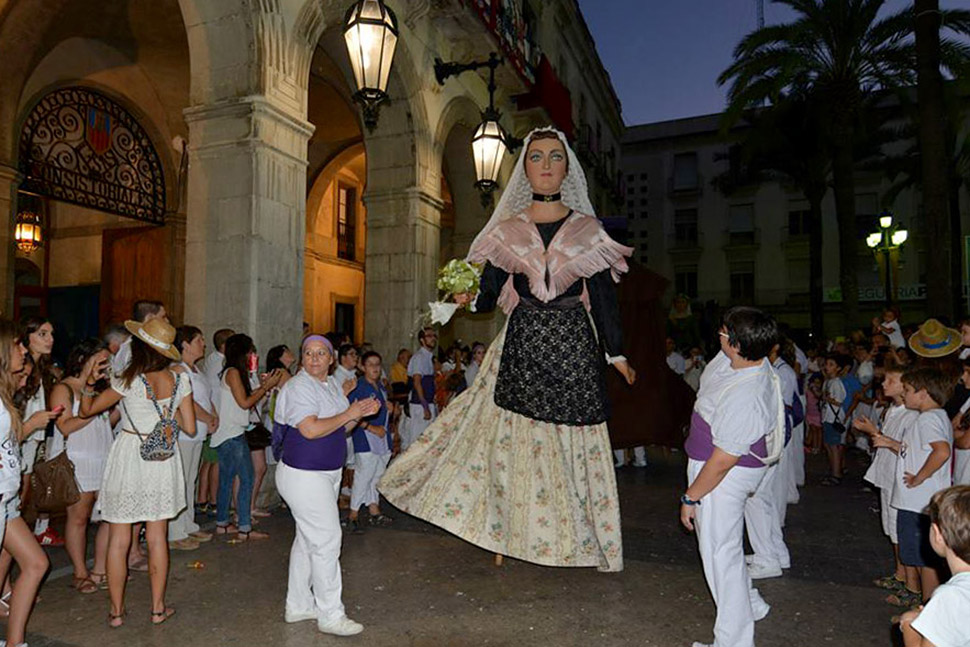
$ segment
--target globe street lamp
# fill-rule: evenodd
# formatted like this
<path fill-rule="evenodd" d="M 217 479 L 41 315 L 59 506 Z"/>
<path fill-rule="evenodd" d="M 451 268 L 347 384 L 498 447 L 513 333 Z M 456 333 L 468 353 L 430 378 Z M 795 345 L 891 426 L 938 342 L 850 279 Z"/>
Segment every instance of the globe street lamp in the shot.
<path fill-rule="evenodd" d="M 354 75 L 357 88 L 353 98 L 362 105 L 365 125 L 371 130 L 376 127 L 379 115 L 379 105 L 388 99 L 386 90 L 399 32 L 397 20 L 393 11 L 384 4 L 383 0 L 357 0 L 346 12 L 343 32 Z"/>
<path fill-rule="evenodd" d="M 867 236 L 866 241 L 867 246 L 872 249 L 874 254 L 882 254 L 885 268 L 885 295 L 887 308 L 893 304 L 892 273 L 892 253 L 900 248 L 908 240 L 908 231 L 895 223 L 892 214 L 887 211 L 879 216 L 879 231 L 871 233 Z"/>

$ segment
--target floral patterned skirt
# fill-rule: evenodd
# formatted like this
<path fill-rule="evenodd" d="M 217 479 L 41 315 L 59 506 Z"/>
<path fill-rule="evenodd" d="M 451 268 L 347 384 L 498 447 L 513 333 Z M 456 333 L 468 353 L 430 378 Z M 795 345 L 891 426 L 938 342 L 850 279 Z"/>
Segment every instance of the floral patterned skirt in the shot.
<path fill-rule="evenodd" d="M 403 511 L 441 527 L 486 550 L 531 562 L 552 566 L 594 566 L 603 571 L 617 572 L 623 569 L 619 506 L 611 450 L 606 424 L 579 426 L 541 422 L 498 407 L 493 398 L 507 327 L 503 329 L 489 350 L 471 387 L 457 396 L 406 452 L 390 464 L 378 487 L 388 501 Z"/>

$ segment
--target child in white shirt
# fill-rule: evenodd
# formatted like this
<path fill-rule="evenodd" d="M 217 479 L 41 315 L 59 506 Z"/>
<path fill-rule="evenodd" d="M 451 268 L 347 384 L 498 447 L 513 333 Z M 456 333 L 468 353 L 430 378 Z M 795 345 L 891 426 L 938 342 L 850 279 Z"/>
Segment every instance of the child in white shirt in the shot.
<path fill-rule="evenodd" d="M 897 442 L 902 439 L 905 430 L 914 426 L 919 412 L 905 408 L 903 397 L 904 390 L 902 380 L 904 368 L 893 362 L 885 366 L 882 387 L 884 395 L 892 400 L 892 405 L 886 413 L 881 425 L 877 427 L 876 421 L 865 416 L 858 417 L 853 423 L 854 428 L 870 436 L 875 450 L 874 458 L 864 478 L 878 488 L 880 493 L 880 507 L 883 531 L 891 541 L 896 566 L 895 573 L 875 581 L 876 586 L 892 590 L 904 585 L 911 594 L 919 590 L 919 577 L 916 567 L 906 567 L 900 560 L 896 522 L 897 510 L 890 505 L 895 482 L 897 456 L 886 446 L 877 447 L 876 438 L 883 437 Z"/>
<path fill-rule="evenodd" d="M 967 413 L 970 408 L 970 397 L 968 397 L 952 420 L 952 426 L 954 434 L 953 485 L 970 485 L 970 414 Z M 963 373 L 961 379 L 964 386 L 970 389 L 970 357 L 963 360 Z"/>
<path fill-rule="evenodd" d="M 934 494 L 929 507 L 929 515 L 931 522 L 930 541 L 936 554 L 945 559 L 952 574 L 950 580 L 937 588 L 933 596 L 925 606 L 902 614 L 900 622 L 905 647 L 964 647 L 970 644 L 970 622 L 966 621 L 970 613 L 970 486 L 955 486 Z"/>
<path fill-rule="evenodd" d="M 907 346 L 902 334 L 897 312 L 893 309 L 887 308 L 884 312 L 881 320 L 877 317 L 872 320 L 873 326 L 872 333 L 881 333 L 887 336 L 891 346 L 895 349 Z"/>
<path fill-rule="evenodd" d="M 873 444 L 877 447 L 887 447 L 899 455 L 891 503 L 898 511 L 897 520 L 900 558 L 904 565 L 918 567 L 923 600 L 928 600 L 941 580 L 937 568 L 941 564 L 929 544 L 930 527 L 929 518 L 924 511 L 935 493 L 950 486 L 951 480 L 952 429 L 942 405 L 948 400 L 951 386 L 945 375 L 935 368 L 919 368 L 906 372 L 903 376 L 904 393 L 903 397 L 906 407 L 920 412 L 915 424 L 904 431 L 900 441 L 895 441 L 883 436 L 874 437 Z"/>

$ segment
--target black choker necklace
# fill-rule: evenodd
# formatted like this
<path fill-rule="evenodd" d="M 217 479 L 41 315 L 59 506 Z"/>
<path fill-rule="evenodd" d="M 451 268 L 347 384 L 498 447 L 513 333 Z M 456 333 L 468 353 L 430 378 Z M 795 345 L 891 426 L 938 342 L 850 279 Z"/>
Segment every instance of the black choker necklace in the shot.
<path fill-rule="evenodd" d="M 533 192 L 532 196 L 532 200 L 534 201 L 550 203 L 553 202 L 557 202 L 561 200 L 561 193 L 559 192 L 549 195 L 545 195 Z"/>

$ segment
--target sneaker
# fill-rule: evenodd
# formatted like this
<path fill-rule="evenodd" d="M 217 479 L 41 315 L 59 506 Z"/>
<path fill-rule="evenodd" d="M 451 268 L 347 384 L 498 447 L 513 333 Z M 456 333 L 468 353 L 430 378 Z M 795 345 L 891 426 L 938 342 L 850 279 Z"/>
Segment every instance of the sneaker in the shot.
<path fill-rule="evenodd" d="M 771 608 L 764 600 L 757 589 L 749 589 L 749 595 L 752 611 L 754 621 L 759 621 L 766 618 Z"/>
<path fill-rule="evenodd" d="M 318 620 L 318 630 L 324 633 L 340 636 L 351 636 L 361 633 L 364 629 L 363 625 L 350 619 L 345 616 L 342 616 L 336 619 L 328 621 Z"/>
<path fill-rule="evenodd" d="M 296 623 L 311 620 L 318 620 L 318 615 L 316 611 L 292 612 L 286 609 L 284 618 L 286 623 Z"/>
<path fill-rule="evenodd" d="M 169 542 L 169 548 L 182 551 L 188 551 L 197 550 L 200 544 L 187 537 L 183 539 Z"/>
<path fill-rule="evenodd" d="M 748 572 L 751 579 L 765 579 L 783 576 L 782 568 L 777 564 L 766 564 L 759 562 L 753 562 L 748 565 Z"/>
<path fill-rule="evenodd" d="M 692 643 L 692 647 L 714 647 L 714 645 L 713 644 L 703 643 L 696 641 Z"/>
<path fill-rule="evenodd" d="M 65 545 L 64 539 L 53 527 L 49 527 L 42 533 L 35 536 L 38 543 L 42 546 L 48 546 L 57 547 Z"/>

